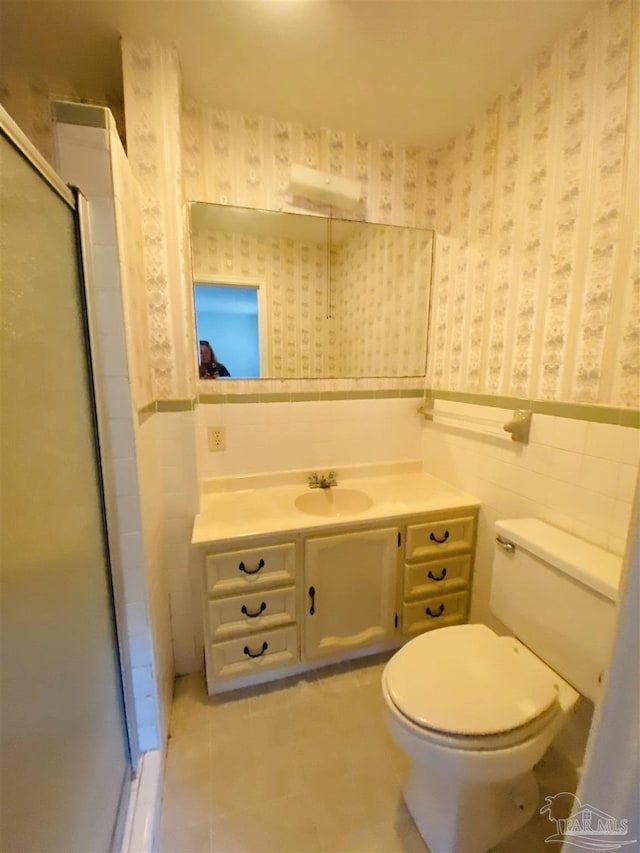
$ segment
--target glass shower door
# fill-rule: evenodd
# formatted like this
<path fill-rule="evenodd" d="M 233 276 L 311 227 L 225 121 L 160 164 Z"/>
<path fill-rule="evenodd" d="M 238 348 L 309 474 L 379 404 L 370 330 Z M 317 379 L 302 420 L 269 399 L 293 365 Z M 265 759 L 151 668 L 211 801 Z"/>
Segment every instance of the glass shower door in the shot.
<path fill-rule="evenodd" d="M 0 723 L 1 745 L 0 786 L 0 849 L 8 851 L 107 851 L 117 840 L 120 805 L 128 793 L 130 770 L 109 565 L 108 561 L 83 294 L 76 235 L 76 212 L 3 133 L 0 139 L 0 317 L 2 337 L 0 375 Z"/>

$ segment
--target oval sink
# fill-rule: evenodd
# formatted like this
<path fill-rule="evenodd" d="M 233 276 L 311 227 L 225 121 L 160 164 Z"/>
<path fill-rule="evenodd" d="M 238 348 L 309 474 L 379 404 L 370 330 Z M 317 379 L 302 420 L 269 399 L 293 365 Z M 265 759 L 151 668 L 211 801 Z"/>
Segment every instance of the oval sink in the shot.
<path fill-rule="evenodd" d="M 308 514 L 327 517 L 348 515 L 362 512 L 372 506 L 373 502 L 369 495 L 359 490 L 335 488 L 317 489 L 305 493 L 296 498 L 295 505 L 299 510 Z"/>

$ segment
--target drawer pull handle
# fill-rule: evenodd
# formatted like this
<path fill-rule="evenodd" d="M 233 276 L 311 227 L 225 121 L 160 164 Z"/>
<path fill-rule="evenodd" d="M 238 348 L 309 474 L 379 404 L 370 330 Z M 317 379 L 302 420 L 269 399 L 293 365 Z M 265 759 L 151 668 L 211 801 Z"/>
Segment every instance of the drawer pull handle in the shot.
<path fill-rule="evenodd" d="M 260 559 L 258 564 L 255 569 L 247 569 L 244 562 L 242 560 L 239 564 L 239 570 L 247 574 L 251 575 L 255 574 L 261 570 L 265 565 L 264 559 Z"/>
<path fill-rule="evenodd" d="M 252 613 L 248 612 L 246 605 L 242 605 L 241 611 L 244 615 L 250 618 L 257 618 L 265 611 L 267 606 L 266 602 L 262 601 L 260 606 L 257 611 Z"/>
<path fill-rule="evenodd" d="M 445 607 L 443 603 L 441 603 L 438 612 L 436 613 L 431 612 L 430 607 L 427 607 L 425 613 L 429 616 L 433 618 L 437 618 L 439 617 L 444 613 Z"/>
<path fill-rule="evenodd" d="M 251 652 L 248 646 L 244 646 L 243 653 L 250 658 L 257 658 L 263 655 L 267 651 L 268 647 L 268 644 L 265 640 L 262 645 L 261 651 L 255 654 Z"/>
<path fill-rule="evenodd" d="M 447 572 L 446 568 L 443 568 L 440 576 L 438 577 L 434 576 L 430 569 L 428 573 L 428 578 L 434 581 L 438 582 L 443 580 L 446 578 Z"/>
<path fill-rule="evenodd" d="M 309 615 L 314 615 L 315 611 L 315 596 L 316 592 L 314 586 L 310 586 L 308 594 L 309 594 L 311 601 L 311 605 L 309 611 Z"/>
<path fill-rule="evenodd" d="M 431 533 L 430 534 L 430 540 L 436 543 L 441 544 L 445 543 L 448 539 L 450 534 L 448 530 L 445 530 L 444 536 L 441 540 L 435 536 L 433 532 Z"/>

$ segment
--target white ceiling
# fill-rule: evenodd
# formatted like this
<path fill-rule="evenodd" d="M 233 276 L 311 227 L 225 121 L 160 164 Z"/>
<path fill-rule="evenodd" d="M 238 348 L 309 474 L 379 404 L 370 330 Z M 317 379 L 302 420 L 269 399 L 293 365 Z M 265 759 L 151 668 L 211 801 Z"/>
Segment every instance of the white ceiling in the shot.
<path fill-rule="evenodd" d="M 467 124 L 544 50 L 588 13 L 595 0 L 1 0 L 0 11 L 0 72 L 31 72 L 61 88 L 70 83 L 84 96 L 97 99 L 106 92 L 119 95 L 122 87 L 118 37 L 153 38 L 176 45 L 180 57 L 185 93 L 218 106 L 235 108 L 247 114 L 264 115 L 350 131 L 368 137 L 434 148 Z"/>

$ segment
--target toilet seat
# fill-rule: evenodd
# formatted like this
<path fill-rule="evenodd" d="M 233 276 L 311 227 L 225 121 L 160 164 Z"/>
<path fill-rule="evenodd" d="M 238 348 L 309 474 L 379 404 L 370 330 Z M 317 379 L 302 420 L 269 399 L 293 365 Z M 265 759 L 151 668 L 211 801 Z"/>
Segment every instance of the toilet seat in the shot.
<path fill-rule="evenodd" d="M 546 725 L 558 712 L 558 675 L 512 637 L 500 637 L 484 625 L 464 625 L 445 628 L 419 636 L 400 649 L 388 663 L 384 675 L 385 694 L 393 707 L 412 727 L 418 727 L 427 739 L 459 749 L 493 749 L 522 741 Z"/>

